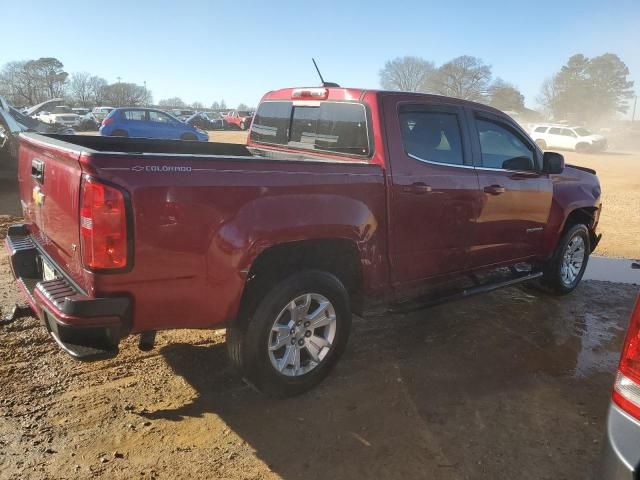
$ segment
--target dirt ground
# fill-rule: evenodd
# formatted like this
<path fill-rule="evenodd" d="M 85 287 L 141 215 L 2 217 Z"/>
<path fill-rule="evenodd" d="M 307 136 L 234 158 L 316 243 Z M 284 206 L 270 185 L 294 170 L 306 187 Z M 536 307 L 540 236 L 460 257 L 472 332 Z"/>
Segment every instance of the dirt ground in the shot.
<path fill-rule="evenodd" d="M 529 290 L 512 288 L 412 314 L 356 319 L 347 352 L 332 375 L 318 388 L 299 398 L 271 401 L 242 383 L 229 367 L 224 350 L 224 332 L 186 331 L 161 333 L 153 352 L 138 351 L 135 338 L 125 339 L 117 359 L 95 363 L 79 363 L 60 351 L 34 318 L 25 318 L 0 329 L 0 479 L 168 478 L 287 479 L 585 479 L 599 456 L 608 400 L 621 341 L 637 287 L 586 281 L 570 296 L 562 298 L 533 295 Z M 10 280 L 6 254 L 0 254 L 0 304 L 5 311 L 20 296 Z"/>

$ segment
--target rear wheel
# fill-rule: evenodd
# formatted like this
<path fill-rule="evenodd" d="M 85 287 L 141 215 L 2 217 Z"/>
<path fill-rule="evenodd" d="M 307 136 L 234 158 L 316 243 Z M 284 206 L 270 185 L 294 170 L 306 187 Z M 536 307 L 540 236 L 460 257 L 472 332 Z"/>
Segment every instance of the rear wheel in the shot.
<path fill-rule="evenodd" d="M 539 147 L 540 149 L 545 150 L 547 147 L 547 145 L 545 141 L 540 139 L 538 140 L 535 141 L 535 142 Z"/>
<path fill-rule="evenodd" d="M 300 394 L 314 387 L 326 377 L 340 357 L 346 346 L 351 324 L 351 313 L 346 289 L 336 277 L 329 273 L 317 271 L 307 271 L 290 276 L 276 285 L 262 297 L 248 321 L 239 323 L 227 329 L 227 345 L 230 359 L 248 381 L 265 393 L 276 396 L 290 396 Z"/>
<path fill-rule="evenodd" d="M 568 294 L 574 290 L 582 279 L 587 265 L 590 252 L 590 238 L 588 228 L 583 224 L 577 224 L 569 228 L 564 234 L 558 244 L 553 256 L 544 267 L 543 276 L 540 283 L 546 289 L 560 295 Z"/>
<path fill-rule="evenodd" d="M 111 136 L 120 137 L 127 137 L 129 136 L 127 132 L 123 130 L 116 130 L 112 132 Z"/>

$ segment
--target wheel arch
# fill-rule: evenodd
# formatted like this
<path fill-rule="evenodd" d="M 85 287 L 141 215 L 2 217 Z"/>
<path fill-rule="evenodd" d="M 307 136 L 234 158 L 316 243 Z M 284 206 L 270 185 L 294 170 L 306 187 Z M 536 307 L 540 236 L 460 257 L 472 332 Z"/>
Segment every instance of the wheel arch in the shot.
<path fill-rule="evenodd" d="M 254 259 L 249 270 L 242 294 L 238 321 L 246 320 L 256 306 L 265 291 L 276 283 L 297 272 L 308 270 L 315 270 L 327 272 L 336 276 L 342 283 L 349 293 L 352 310 L 359 314 L 362 310 L 362 300 L 363 278 L 362 269 L 358 247 L 353 240 L 344 238 L 320 238 L 280 243 L 269 247 L 264 250 Z"/>

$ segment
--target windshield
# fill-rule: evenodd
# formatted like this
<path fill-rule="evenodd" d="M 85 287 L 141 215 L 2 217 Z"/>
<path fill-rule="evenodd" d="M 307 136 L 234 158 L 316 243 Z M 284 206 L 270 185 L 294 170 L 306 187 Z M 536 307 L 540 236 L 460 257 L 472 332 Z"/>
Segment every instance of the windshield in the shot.
<path fill-rule="evenodd" d="M 574 129 L 575 133 L 582 137 L 584 136 L 588 136 L 592 135 L 592 132 L 585 128 L 581 127 Z"/>

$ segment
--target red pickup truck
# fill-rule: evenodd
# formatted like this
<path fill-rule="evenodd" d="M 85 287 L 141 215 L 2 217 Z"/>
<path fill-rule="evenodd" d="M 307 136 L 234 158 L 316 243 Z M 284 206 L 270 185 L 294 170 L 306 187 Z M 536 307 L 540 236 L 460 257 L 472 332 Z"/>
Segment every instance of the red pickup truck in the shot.
<path fill-rule="evenodd" d="M 116 355 L 121 337 L 138 333 L 149 343 L 156 330 L 180 328 L 226 328 L 229 357 L 247 379 L 270 394 L 287 395 L 303 392 L 321 381 L 345 350 L 353 312 L 361 315 L 382 309 L 406 310 L 530 280 L 559 295 L 575 289 L 600 236 L 595 233 L 601 209 L 599 183 L 594 171 L 565 165 L 561 154 L 541 151 L 513 119 L 489 106 L 438 96 L 332 87 L 283 89 L 266 94 L 258 109 L 246 145 L 100 137 L 21 134 L 19 152 L 19 180 L 25 223 L 10 227 L 6 241 L 14 273 L 32 306 L 59 346 L 75 357 L 88 360 Z"/>

